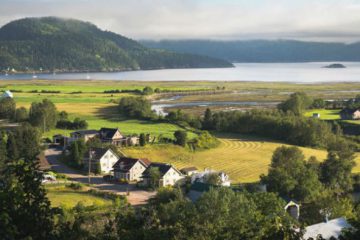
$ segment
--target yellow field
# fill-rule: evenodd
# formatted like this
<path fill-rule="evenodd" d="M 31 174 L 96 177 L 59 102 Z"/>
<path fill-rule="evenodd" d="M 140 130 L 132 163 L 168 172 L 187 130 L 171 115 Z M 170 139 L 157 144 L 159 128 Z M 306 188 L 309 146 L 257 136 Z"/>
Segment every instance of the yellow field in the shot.
<path fill-rule="evenodd" d="M 214 149 L 192 153 L 180 147 L 167 145 L 166 146 L 148 146 L 144 148 L 127 148 L 124 152 L 128 155 L 134 157 L 146 157 L 155 162 L 165 162 L 170 163 L 179 168 L 194 166 L 201 170 L 205 168 L 210 168 L 216 170 L 223 171 L 229 174 L 233 183 L 250 182 L 258 181 L 260 174 L 266 174 L 270 163 L 273 152 L 276 148 L 284 144 L 251 138 L 241 137 L 243 138 L 218 138 L 221 142 L 220 146 Z M 307 148 L 301 148 L 307 158 L 311 156 L 316 156 L 321 161 L 325 159 L 327 155 L 326 151 Z M 358 166 L 355 171 L 359 173 L 360 169 Z M 357 157 L 357 162 L 360 163 L 360 157 Z"/>

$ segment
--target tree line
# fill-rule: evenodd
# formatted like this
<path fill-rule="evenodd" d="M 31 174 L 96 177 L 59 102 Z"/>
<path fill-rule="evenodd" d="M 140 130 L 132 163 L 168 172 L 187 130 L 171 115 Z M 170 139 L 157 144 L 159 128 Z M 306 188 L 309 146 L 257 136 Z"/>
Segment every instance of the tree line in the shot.
<path fill-rule="evenodd" d="M 16 108 L 16 101 L 12 98 L 2 98 L 0 101 L 0 119 L 8 119 L 17 123 L 28 122 L 33 126 L 38 127 L 41 131 L 45 132 L 56 127 L 62 129 L 85 129 L 88 127 L 88 123 L 84 120 L 76 118 L 72 121 L 68 119 L 68 113 L 64 111 L 58 112 L 57 108 L 53 102 L 47 99 L 43 99 L 42 101 L 38 102 L 32 102 L 28 111 L 25 107 Z"/>

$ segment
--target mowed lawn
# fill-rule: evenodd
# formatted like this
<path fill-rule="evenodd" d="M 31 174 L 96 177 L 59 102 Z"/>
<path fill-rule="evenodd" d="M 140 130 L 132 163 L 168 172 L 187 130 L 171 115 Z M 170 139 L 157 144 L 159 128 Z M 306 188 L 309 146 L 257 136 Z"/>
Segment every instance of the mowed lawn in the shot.
<path fill-rule="evenodd" d="M 267 174 L 272 155 L 275 149 L 282 145 L 288 145 L 255 138 L 251 138 L 243 136 L 236 137 L 218 138 L 221 142 L 220 146 L 213 149 L 195 152 L 194 153 L 177 146 L 168 145 L 164 146 L 146 146 L 145 148 L 135 147 L 123 150 L 128 156 L 137 157 L 146 157 L 155 162 L 166 162 L 172 164 L 178 168 L 194 166 L 201 170 L 206 168 L 210 168 L 214 170 L 223 171 L 229 174 L 233 183 L 241 183 L 258 181 L 261 174 Z M 327 151 L 301 147 L 306 157 L 315 156 L 321 161 L 325 159 L 327 155 Z M 360 172 L 360 167 L 355 167 L 355 172 Z M 360 157 L 357 157 L 357 161 L 360 165 Z"/>
<path fill-rule="evenodd" d="M 319 113 L 320 115 L 320 119 L 323 120 L 338 120 L 349 123 L 353 124 L 360 125 L 360 120 L 341 120 L 340 113 L 341 110 L 339 109 L 314 109 L 307 111 L 305 114 L 306 117 L 312 117 L 314 113 Z"/>
<path fill-rule="evenodd" d="M 49 185 L 51 186 L 46 186 L 47 193 L 47 197 L 49 198 L 52 207 L 58 207 L 63 206 L 69 208 L 76 206 L 80 202 L 85 206 L 95 205 L 98 206 L 110 206 L 113 202 L 112 200 L 103 198 L 89 193 L 85 191 L 79 190 L 73 190 L 61 185 L 59 186 L 53 186 Z"/>
<path fill-rule="evenodd" d="M 319 113 L 320 115 L 320 119 L 325 120 L 339 120 L 340 118 L 340 114 L 339 116 L 340 110 L 338 109 L 312 109 L 308 111 L 305 114 L 306 117 L 312 117 L 314 113 Z"/>
<path fill-rule="evenodd" d="M 97 130 L 103 127 L 112 128 L 119 128 L 123 134 L 128 135 L 144 133 L 148 133 L 154 136 L 159 136 L 161 135 L 165 137 L 173 138 L 174 132 L 181 129 L 179 126 L 173 124 L 131 119 L 123 119 L 118 113 L 117 104 L 113 103 L 110 103 L 108 99 L 103 102 L 96 98 L 101 98 L 103 96 L 95 95 L 92 100 L 85 98 L 81 98 L 76 102 L 61 102 L 62 98 L 58 98 L 52 99 L 57 107 L 58 111 L 65 111 L 69 113 L 69 118 L 73 119 L 77 117 L 85 120 L 89 123 L 88 129 L 95 129 Z M 52 129 L 51 131 L 45 133 L 43 137 L 51 137 L 56 134 L 60 134 L 69 135 L 73 130 Z M 21 106 L 29 108 L 31 103 L 28 101 L 22 101 L 17 98 L 17 107 Z M 189 132 L 188 134 L 190 138 L 196 137 L 194 133 Z M 33 100 L 40 101 L 43 99 L 32 96 Z"/>

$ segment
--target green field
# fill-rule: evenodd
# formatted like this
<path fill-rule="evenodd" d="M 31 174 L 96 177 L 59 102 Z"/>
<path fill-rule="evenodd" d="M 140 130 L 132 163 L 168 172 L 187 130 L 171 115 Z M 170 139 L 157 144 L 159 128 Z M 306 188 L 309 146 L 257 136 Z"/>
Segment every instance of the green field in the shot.
<path fill-rule="evenodd" d="M 32 101 L 40 101 L 44 98 L 47 98 L 54 102 L 59 111 L 65 111 L 69 113 L 69 118 L 72 119 L 78 117 L 87 121 L 89 125 L 87 129 L 99 129 L 103 127 L 114 128 L 119 128 L 121 132 L 127 135 L 144 133 L 148 133 L 153 136 L 157 136 L 161 135 L 165 137 L 173 137 L 174 132 L 181 129 L 179 126 L 173 124 L 139 120 L 131 120 L 122 118 L 118 113 L 117 104 L 110 102 L 110 99 L 106 94 L 93 94 L 89 97 L 88 94 L 80 94 L 75 98 L 70 95 L 66 99 L 63 94 L 41 94 L 41 95 L 26 93 L 15 93 L 15 99 L 18 107 L 22 106 L 29 108 Z M 53 129 L 50 131 L 45 133 L 43 137 L 51 137 L 56 134 L 61 134 L 68 135 L 72 130 Z M 124 96 L 128 96 L 130 94 L 118 94 L 112 97 L 111 99 L 118 99 Z M 195 134 L 189 132 L 189 137 L 191 138 L 195 137 Z"/>
<path fill-rule="evenodd" d="M 103 90 L 124 89 L 142 89 L 146 86 L 174 91 L 199 90 L 213 90 L 219 87 L 223 87 L 227 90 L 233 90 L 234 94 L 193 95 L 185 97 L 180 101 L 191 101 L 206 100 L 221 101 L 229 99 L 233 101 L 277 101 L 285 98 L 293 91 L 303 91 L 313 96 L 334 99 L 357 94 L 353 92 L 360 89 L 360 83 L 299 84 L 283 83 L 248 82 L 215 82 L 197 81 L 193 82 L 179 81 L 175 82 L 163 81 L 146 82 L 136 81 L 55 81 L 51 80 L 15 81 L 0 81 L 0 89 L 12 89 L 20 91 L 14 93 L 18 106 L 29 107 L 32 101 L 40 101 L 45 98 L 51 99 L 56 105 L 58 109 L 67 111 L 71 119 L 78 117 L 86 120 L 89 124 L 89 129 L 98 129 L 102 127 L 109 127 L 118 128 L 125 134 L 149 133 L 154 136 L 162 135 L 166 137 L 173 137 L 173 133 L 181 127 L 167 123 L 124 119 L 118 114 L 116 101 L 121 97 L 132 95 L 128 93 L 104 94 Z M 260 174 L 266 173 L 273 151 L 282 144 L 262 139 L 243 137 L 232 137 L 226 136 L 221 138 L 221 145 L 214 149 L 194 153 L 173 145 L 158 145 L 141 148 L 136 147 L 125 150 L 128 155 L 136 157 L 147 157 L 154 161 L 169 162 L 180 168 L 187 166 L 195 166 L 201 169 L 209 167 L 229 173 L 234 182 L 249 182 L 258 180 Z M 321 119 L 327 120 L 339 118 L 337 110 L 312 110 L 305 114 L 310 117 L 315 112 L 321 113 Z M 304 152 L 307 157 L 314 155 L 321 161 L 326 157 L 326 151 L 303 148 Z M 46 133 L 45 138 L 59 133 L 67 134 L 71 131 L 55 129 Z M 34 90 L 48 90 L 61 91 L 61 93 L 29 93 Z M 189 133 L 190 138 L 194 137 L 194 133 Z M 360 168 L 356 166 L 355 171 L 359 172 Z M 79 91 L 83 93 L 72 94 Z"/>
<path fill-rule="evenodd" d="M 315 113 L 319 113 L 320 115 L 320 119 L 325 120 L 338 120 L 340 119 L 340 115 L 339 114 L 340 110 L 338 109 L 311 109 L 305 113 L 305 116 L 310 117 Z"/>
<path fill-rule="evenodd" d="M 338 120 L 349 123 L 353 124 L 360 125 L 360 120 L 341 120 L 340 114 L 339 114 L 341 110 L 337 109 L 314 109 L 307 111 L 305 114 L 305 116 L 310 117 L 312 117 L 313 113 L 319 113 L 320 115 L 320 119 L 323 120 Z"/>
<path fill-rule="evenodd" d="M 68 188 L 61 184 L 62 185 L 46 185 L 47 195 L 53 207 L 63 207 L 70 208 L 76 206 L 80 202 L 85 206 L 95 205 L 98 206 L 108 206 L 112 205 L 113 201 L 111 200 L 96 196 L 84 190 L 75 190 Z"/>
<path fill-rule="evenodd" d="M 144 148 L 135 147 L 125 149 L 125 153 L 129 156 L 136 157 L 146 157 L 155 162 L 165 162 L 170 163 L 179 168 L 194 166 L 201 170 L 205 168 L 210 168 L 216 170 L 223 171 L 229 174 L 233 183 L 240 183 L 258 181 L 260 174 L 266 174 L 272 157 L 273 151 L 278 147 L 285 144 L 269 141 L 265 139 L 243 136 L 227 136 L 219 138 L 221 143 L 219 147 L 205 151 L 191 152 L 180 147 L 176 146 L 147 146 Z M 311 156 L 315 156 L 321 161 L 325 159 L 327 155 L 326 151 L 307 148 L 301 148 L 307 158 Z M 360 173 L 360 166 L 357 166 L 354 171 Z M 355 160 L 360 164 L 360 156 Z"/>

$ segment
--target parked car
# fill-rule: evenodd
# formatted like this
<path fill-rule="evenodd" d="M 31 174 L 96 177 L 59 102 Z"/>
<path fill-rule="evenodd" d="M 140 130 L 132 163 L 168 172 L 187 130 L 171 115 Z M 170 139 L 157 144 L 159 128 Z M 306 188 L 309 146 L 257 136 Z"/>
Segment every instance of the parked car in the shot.
<path fill-rule="evenodd" d="M 109 182 L 113 181 L 114 180 L 114 176 L 112 175 L 104 175 L 103 178 L 104 181 Z"/>
<path fill-rule="evenodd" d="M 42 183 L 52 182 L 56 181 L 56 177 L 52 175 L 48 174 L 44 174 L 42 179 Z"/>

